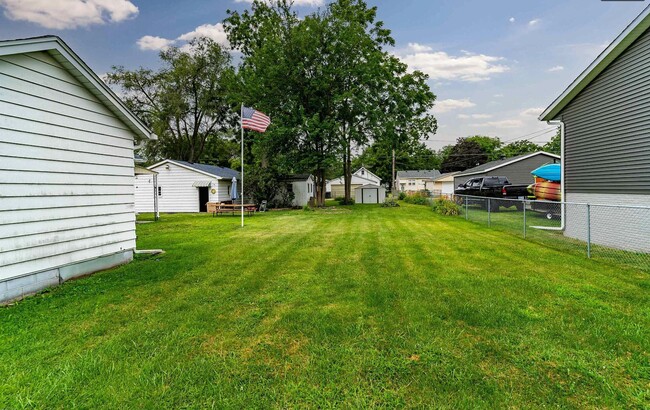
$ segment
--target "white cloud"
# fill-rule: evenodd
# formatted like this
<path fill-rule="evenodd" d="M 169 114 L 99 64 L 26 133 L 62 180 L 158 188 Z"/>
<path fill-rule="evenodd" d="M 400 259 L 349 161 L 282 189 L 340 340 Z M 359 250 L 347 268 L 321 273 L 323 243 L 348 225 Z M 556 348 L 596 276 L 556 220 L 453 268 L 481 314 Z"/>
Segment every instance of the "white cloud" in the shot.
<path fill-rule="evenodd" d="M 472 115 L 464 114 L 460 114 L 456 117 L 460 119 L 487 119 L 492 118 L 492 115 L 486 114 L 470 114 Z"/>
<path fill-rule="evenodd" d="M 188 42 L 196 38 L 205 37 L 209 38 L 226 47 L 229 47 L 229 45 L 224 27 L 222 23 L 215 24 L 204 24 L 197 27 L 194 30 L 181 35 L 175 39 L 169 39 L 161 37 L 148 35 L 141 38 L 137 41 L 138 47 L 142 50 L 161 50 L 174 45 L 180 45 L 182 50 L 187 51 L 189 50 Z"/>
<path fill-rule="evenodd" d="M 320 6 L 324 4 L 324 0 L 293 0 L 293 4 L 297 6 Z M 251 3 L 254 1 L 252 0 L 235 0 L 236 3 Z M 270 0 L 266 0 L 264 1 L 268 3 L 272 1 Z"/>
<path fill-rule="evenodd" d="M 504 94 L 500 93 L 496 94 L 494 94 L 494 97 L 497 98 L 503 98 L 504 96 Z"/>
<path fill-rule="evenodd" d="M 540 108 L 534 107 L 536 108 L 530 108 L 523 111 L 521 113 L 522 116 L 531 116 L 537 118 L 544 110 L 544 108 Z"/>
<path fill-rule="evenodd" d="M 224 45 L 228 45 L 227 36 L 224 27 L 222 23 L 218 23 L 213 25 L 209 24 L 204 24 L 198 27 L 194 30 L 190 32 L 184 34 L 178 37 L 177 40 L 187 41 L 191 41 L 193 39 L 201 37 L 206 37 L 211 39 L 220 44 Z"/>
<path fill-rule="evenodd" d="M 548 69 L 547 71 L 551 72 L 555 72 L 564 70 L 564 67 L 560 65 L 556 65 Z"/>
<path fill-rule="evenodd" d="M 476 106 L 476 104 L 472 102 L 468 99 L 446 99 L 437 102 L 434 107 L 434 111 L 438 113 L 442 113 L 454 110 L 470 108 Z"/>
<path fill-rule="evenodd" d="M 473 54 L 465 52 L 460 56 L 453 56 L 441 51 L 436 52 L 407 52 L 398 56 L 413 70 L 419 70 L 429 75 L 432 80 L 450 80 L 467 81 L 471 82 L 489 80 L 491 75 L 505 72 L 510 69 L 508 66 L 497 63 L 504 58 L 479 54 Z"/>
<path fill-rule="evenodd" d="M 161 50 L 170 47 L 176 41 L 156 36 L 151 36 L 147 35 L 140 38 L 137 42 L 138 47 L 142 50 Z"/>
<path fill-rule="evenodd" d="M 101 24 L 119 22 L 137 17 L 139 10 L 130 0 L 0 0 L 0 5 L 4 10 L 4 14 L 8 19 L 26 21 L 37 24 L 46 28 L 62 30 Z"/>
<path fill-rule="evenodd" d="M 513 23 L 517 20 L 513 17 L 510 17 L 509 20 L 510 23 Z"/>
<path fill-rule="evenodd" d="M 417 43 L 408 43 L 408 50 L 416 53 L 432 51 L 432 48 L 428 46 Z"/>
<path fill-rule="evenodd" d="M 538 25 L 541 21 L 542 20 L 537 18 L 532 20 L 531 19 L 528 23 L 528 26 L 534 26 Z"/>
<path fill-rule="evenodd" d="M 469 124 L 472 126 L 478 127 L 501 128 L 517 128 L 522 126 L 523 122 L 520 120 L 514 120 L 506 120 L 492 121 L 481 123 Z"/>

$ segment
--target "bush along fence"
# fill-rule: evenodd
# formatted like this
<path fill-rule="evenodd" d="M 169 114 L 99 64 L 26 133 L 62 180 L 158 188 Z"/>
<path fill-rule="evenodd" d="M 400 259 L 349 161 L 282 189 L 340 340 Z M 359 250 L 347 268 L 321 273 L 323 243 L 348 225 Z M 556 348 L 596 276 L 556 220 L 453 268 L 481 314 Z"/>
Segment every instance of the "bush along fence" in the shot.
<path fill-rule="evenodd" d="M 611 261 L 650 271 L 650 207 L 562 202 L 521 200 L 454 195 L 452 199 L 460 208 L 459 216 L 473 222 L 484 224 L 491 228 L 510 232 L 529 240 L 562 250 L 582 252 L 586 257 Z"/>

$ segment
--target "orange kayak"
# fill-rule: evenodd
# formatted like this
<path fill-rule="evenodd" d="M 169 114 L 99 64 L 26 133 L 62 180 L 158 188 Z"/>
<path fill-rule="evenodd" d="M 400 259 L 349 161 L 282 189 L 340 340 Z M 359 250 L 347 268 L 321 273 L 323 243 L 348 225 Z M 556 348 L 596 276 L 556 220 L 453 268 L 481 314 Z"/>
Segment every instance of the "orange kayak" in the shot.
<path fill-rule="evenodd" d="M 561 201 L 561 184 L 558 182 L 545 181 L 543 182 L 537 182 L 529 186 L 529 192 L 534 195 L 537 200 L 542 200 Z"/>

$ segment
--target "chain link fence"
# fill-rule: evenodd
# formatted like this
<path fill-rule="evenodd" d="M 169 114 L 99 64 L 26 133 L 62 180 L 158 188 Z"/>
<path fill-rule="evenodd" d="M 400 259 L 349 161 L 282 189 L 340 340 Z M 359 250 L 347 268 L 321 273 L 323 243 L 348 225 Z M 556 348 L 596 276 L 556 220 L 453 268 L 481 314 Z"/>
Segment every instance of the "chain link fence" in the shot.
<path fill-rule="evenodd" d="M 650 272 L 650 207 L 543 201 L 477 197 L 473 196 L 455 195 L 451 198 L 462 208 L 460 216 L 469 221 L 482 224 L 496 230 L 501 230 L 550 247 L 569 252 L 579 252 L 587 257 L 627 265 Z"/>

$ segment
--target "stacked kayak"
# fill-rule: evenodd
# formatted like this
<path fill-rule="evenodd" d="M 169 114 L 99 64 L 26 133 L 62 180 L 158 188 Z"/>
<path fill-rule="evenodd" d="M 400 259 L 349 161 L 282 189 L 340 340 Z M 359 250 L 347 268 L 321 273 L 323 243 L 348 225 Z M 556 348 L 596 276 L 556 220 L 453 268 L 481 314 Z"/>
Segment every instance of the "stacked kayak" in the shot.
<path fill-rule="evenodd" d="M 547 164 L 532 171 L 531 173 L 535 178 L 535 183 L 528 187 L 529 192 L 538 200 L 561 201 L 561 168 L 560 164 Z"/>

